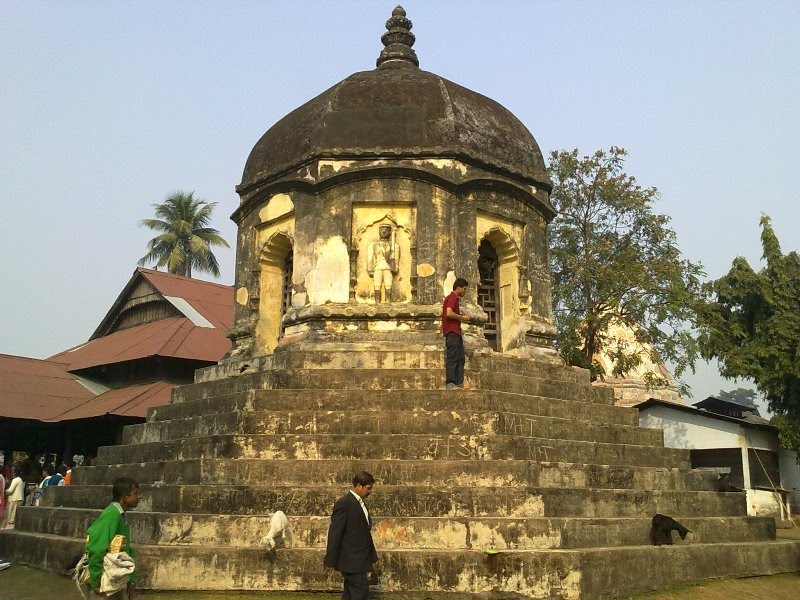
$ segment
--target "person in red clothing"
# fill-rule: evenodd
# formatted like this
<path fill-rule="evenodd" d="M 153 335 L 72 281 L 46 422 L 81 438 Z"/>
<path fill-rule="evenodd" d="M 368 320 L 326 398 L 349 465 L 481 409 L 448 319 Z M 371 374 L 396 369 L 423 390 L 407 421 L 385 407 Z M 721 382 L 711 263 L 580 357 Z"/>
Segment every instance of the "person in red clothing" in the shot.
<path fill-rule="evenodd" d="M 442 333 L 445 339 L 446 389 L 463 388 L 465 355 L 461 327 L 461 322 L 469 322 L 469 317 L 460 313 L 459 299 L 465 295 L 469 283 L 464 278 L 457 278 L 453 285 L 453 291 L 445 298 L 442 308 Z"/>

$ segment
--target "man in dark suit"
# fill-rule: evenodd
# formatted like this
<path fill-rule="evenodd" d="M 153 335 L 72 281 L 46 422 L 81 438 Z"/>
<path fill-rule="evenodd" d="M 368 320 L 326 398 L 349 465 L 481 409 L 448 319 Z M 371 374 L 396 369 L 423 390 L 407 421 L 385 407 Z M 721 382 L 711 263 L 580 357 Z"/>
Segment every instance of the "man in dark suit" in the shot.
<path fill-rule="evenodd" d="M 353 478 L 352 489 L 337 501 L 334 506 L 329 529 L 326 554 L 324 560 L 324 567 L 338 571 L 342 574 L 344 581 L 342 600 L 366 600 L 369 589 L 367 573 L 373 570 L 378 558 L 371 534 L 371 519 L 364 501 L 371 493 L 374 483 L 374 476 L 363 470 Z"/>

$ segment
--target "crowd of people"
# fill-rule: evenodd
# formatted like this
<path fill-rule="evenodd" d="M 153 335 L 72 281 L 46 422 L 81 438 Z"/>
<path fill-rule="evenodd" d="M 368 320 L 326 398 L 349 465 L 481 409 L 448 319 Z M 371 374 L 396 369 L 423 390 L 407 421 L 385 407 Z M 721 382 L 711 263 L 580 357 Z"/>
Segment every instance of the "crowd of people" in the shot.
<path fill-rule="evenodd" d="M 0 496 L 0 520 L 4 529 L 14 528 L 17 507 L 21 505 L 38 506 L 48 486 L 70 486 L 72 469 L 75 465 L 74 460 L 67 460 L 55 467 L 55 455 L 51 454 L 33 453 L 13 465 L 7 460 L 0 471 L 0 488 L 3 492 Z M 86 458 L 82 464 L 90 464 L 91 458 Z"/>
<path fill-rule="evenodd" d="M 135 555 L 130 543 L 130 530 L 125 513 L 139 503 L 139 484 L 131 478 L 123 477 L 114 481 L 112 487 L 112 501 L 87 530 L 87 541 L 84 556 L 75 558 L 74 567 L 75 577 L 81 591 L 86 590 L 93 596 L 123 600 L 132 598 L 136 579 L 134 560 Z M 55 467 L 55 454 L 32 453 L 23 460 L 11 465 L 7 462 L 0 471 L 0 516 L 4 529 L 14 529 L 18 505 L 38 506 L 47 487 L 67 486 L 71 484 L 72 468 L 77 464 L 73 461 L 66 461 Z M 0 559 L 0 571 L 7 569 L 12 563 Z M 91 457 L 82 457 L 82 465 L 91 465 Z"/>

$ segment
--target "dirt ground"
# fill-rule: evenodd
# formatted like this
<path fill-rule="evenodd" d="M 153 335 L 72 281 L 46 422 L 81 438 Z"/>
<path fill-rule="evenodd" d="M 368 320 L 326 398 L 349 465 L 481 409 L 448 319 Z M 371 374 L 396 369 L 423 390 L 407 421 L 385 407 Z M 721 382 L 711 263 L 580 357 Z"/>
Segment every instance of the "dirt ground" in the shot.
<path fill-rule="evenodd" d="M 753 578 L 717 580 L 695 586 L 685 587 L 632 597 L 628 600 L 797 600 L 800 596 L 800 573 Z M 81 595 L 71 580 L 63 576 L 23 566 L 13 566 L 0 573 L 0 599 L 8 600 L 80 600 Z M 141 591 L 134 598 L 144 600 L 251 600 L 258 598 L 273 600 L 334 600 L 339 598 L 340 594 L 232 592 L 161 592 Z"/>
<path fill-rule="evenodd" d="M 81 600 L 81 595 L 72 580 L 65 576 L 23 566 L 13 565 L 0 573 L 0 600 Z M 253 600 L 257 598 L 268 598 L 272 600 L 332 600 L 340 598 L 340 594 L 277 593 L 269 594 L 254 592 L 164 592 L 140 591 L 135 594 L 135 600 Z M 90 600 L 97 596 L 89 596 Z"/>

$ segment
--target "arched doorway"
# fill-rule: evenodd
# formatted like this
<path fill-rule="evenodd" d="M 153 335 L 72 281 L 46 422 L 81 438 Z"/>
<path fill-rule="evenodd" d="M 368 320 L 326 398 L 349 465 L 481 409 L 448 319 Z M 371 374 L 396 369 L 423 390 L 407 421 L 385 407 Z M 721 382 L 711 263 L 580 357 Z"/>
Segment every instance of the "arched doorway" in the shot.
<path fill-rule="evenodd" d="M 479 247 L 478 269 L 480 280 L 477 291 L 477 297 L 478 303 L 487 315 L 487 320 L 484 326 L 484 335 L 490 346 L 494 351 L 498 350 L 499 328 L 498 261 L 498 256 L 496 250 L 488 240 L 483 239 Z"/>
<path fill-rule="evenodd" d="M 277 233 L 270 238 L 264 246 L 260 254 L 259 299 L 259 311 L 256 332 L 257 343 L 264 352 L 272 353 L 284 331 L 282 320 L 287 311 L 291 308 L 292 292 L 293 252 L 292 240 L 285 233 Z"/>

